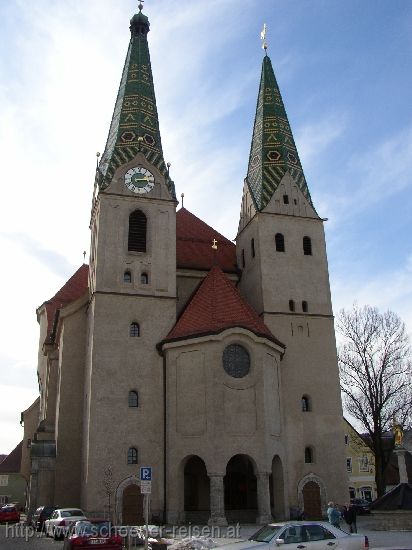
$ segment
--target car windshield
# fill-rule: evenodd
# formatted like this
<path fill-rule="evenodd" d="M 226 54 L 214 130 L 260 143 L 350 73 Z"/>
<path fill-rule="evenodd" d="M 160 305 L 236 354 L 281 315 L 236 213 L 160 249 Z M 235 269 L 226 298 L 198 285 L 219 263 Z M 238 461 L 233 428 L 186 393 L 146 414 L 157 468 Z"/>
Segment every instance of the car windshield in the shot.
<path fill-rule="evenodd" d="M 70 510 L 65 510 L 61 511 L 61 516 L 64 517 L 69 517 L 84 516 L 84 514 L 81 510 L 77 509 L 74 509 Z"/>
<path fill-rule="evenodd" d="M 85 535 L 99 536 L 106 537 L 110 535 L 111 527 L 110 523 L 106 521 L 100 522 L 81 522 L 77 523 L 75 527 L 75 531 L 76 535 L 84 536 Z"/>
<path fill-rule="evenodd" d="M 267 525 L 258 530 L 255 534 L 254 534 L 248 539 L 257 542 L 264 542 L 269 543 L 279 531 L 282 527 L 278 525 Z"/>

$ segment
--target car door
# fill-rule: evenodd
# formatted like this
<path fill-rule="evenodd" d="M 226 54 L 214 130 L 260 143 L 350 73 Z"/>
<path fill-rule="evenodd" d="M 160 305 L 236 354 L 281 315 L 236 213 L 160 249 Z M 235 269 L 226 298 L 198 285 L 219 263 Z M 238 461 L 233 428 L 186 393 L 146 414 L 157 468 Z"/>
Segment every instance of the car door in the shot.
<path fill-rule="evenodd" d="M 334 550 L 338 545 L 338 540 L 333 533 L 322 525 L 315 524 L 306 525 L 306 540 L 307 538 L 306 546 L 307 550 Z"/>
<path fill-rule="evenodd" d="M 303 523 L 299 525 L 287 526 L 279 538 L 284 539 L 285 550 L 333 550 L 337 545 L 338 541 L 333 534 L 322 526 L 315 523 L 307 524 Z"/>

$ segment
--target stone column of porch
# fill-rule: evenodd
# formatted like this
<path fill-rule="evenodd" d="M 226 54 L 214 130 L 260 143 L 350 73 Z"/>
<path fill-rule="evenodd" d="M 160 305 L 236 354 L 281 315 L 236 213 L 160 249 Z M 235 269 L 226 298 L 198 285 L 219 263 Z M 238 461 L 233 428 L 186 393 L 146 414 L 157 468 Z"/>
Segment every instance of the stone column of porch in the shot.
<path fill-rule="evenodd" d="M 270 505 L 269 478 L 269 473 L 265 472 L 261 472 L 256 474 L 257 482 L 257 501 L 258 507 L 257 524 L 263 524 L 270 523 L 272 520 Z"/>
<path fill-rule="evenodd" d="M 224 475 L 212 473 L 213 474 L 209 474 L 210 484 L 210 517 L 208 521 L 208 525 L 213 526 L 227 526 L 227 521 L 225 516 L 224 505 L 224 485 L 223 481 Z"/>

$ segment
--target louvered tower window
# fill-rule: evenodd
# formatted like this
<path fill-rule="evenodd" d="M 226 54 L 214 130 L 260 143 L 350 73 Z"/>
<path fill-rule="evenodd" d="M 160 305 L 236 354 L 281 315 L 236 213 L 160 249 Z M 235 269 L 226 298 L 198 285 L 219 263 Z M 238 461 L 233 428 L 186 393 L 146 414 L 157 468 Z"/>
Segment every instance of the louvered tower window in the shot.
<path fill-rule="evenodd" d="M 134 408 L 138 407 L 138 393 L 135 391 L 130 391 L 128 397 L 128 406 Z"/>
<path fill-rule="evenodd" d="M 275 239 L 276 251 L 283 252 L 285 252 L 285 246 L 284 235 L 280 233 L 278 233 L 275 235 Z"/>
<path fill-rule="evenodd" d="M 128 247 L 128 251 L 146 252 L 147 219 L 144 213 L 140 210 L 136 210 L 130 214 L 129 219 Z"/>
<path fill-rule="evenodd" d="M 310 237 L 306 236 L 304 236 L 303 239 L 303 247 L 304 255 L 312 255 L 312 246 Z"/>

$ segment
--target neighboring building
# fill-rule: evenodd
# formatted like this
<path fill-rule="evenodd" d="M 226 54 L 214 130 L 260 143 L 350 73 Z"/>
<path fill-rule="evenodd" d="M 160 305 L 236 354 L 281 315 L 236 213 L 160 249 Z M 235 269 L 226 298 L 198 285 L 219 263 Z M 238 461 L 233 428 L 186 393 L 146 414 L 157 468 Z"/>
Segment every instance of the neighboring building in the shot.
<path fill-rule="evenodd" d="M 360 498 L 371 501 L 377 497 L 375 478 L 375 460 L 373 450 L 351 424 L 343 417 L 344 431 L 344 437 L 346 453 L 346 465 L 348 476 L 349 498 Z"/>
<path fill-rule="evenodd" d="M 148 45 L 149 21 L 141 11 L 131 19 L 131 38 L 106 147 L 98 166 L 91 218 L 90 266 L 82 265 L 54 297 L 39 307 L 40 340 L 38 374 L 40 391 L 39 424 L 31 444 L 30 508 L 49 503 L 80 506 L 89 514 L 108 513 L 109 499 L 114 505 L 115 521 L 135 524 L 143 521 L 138 466 L 153 466 L 152 520 L 163 519 L 170 523 L 192 520 L 224 525 L 227 520 L 267 522 L 273 517 L 284 518 L 300 507 L 309 518 L 323 515 L 329 499 L 344 502 L 347 492 L 341 401 L 323 222 L 313 204 L 269 57 L 264 57 L 248 168 L 243 190 L 236 246 L 183 207 L 177 211 L 176 191 L 163 157 Z"/>
<path fill-rule="evenodd" d="M 22 508 L 25 506 L 26 500 L 27 481 L 20 472 L 22 452 L 22 441 L 16 447 L 0 464 L 0 504 L 13 503 Z"/>

